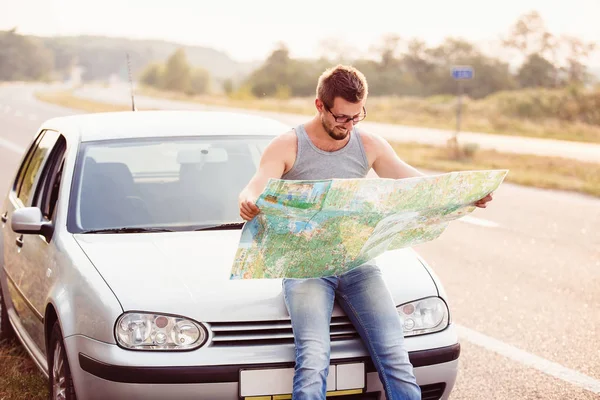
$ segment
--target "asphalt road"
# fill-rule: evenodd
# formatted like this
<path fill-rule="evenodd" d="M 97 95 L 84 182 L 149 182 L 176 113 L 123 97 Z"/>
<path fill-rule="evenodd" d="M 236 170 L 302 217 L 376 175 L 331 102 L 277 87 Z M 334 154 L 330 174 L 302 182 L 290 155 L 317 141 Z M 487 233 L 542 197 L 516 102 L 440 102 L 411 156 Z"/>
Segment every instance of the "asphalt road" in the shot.
<path fill-rule="evenodd" d="M 449 295 L 454 320 L 458 325 L 462 348 L 459 377 L 451 399 L 467 400 L 480 399 L 600 399 L 600 199 L 569 193 L 528 188 L 503 183 L 487 209 L 478 209 L 468 218 L 452 223 L 443 235 L 435 241 L 416 247 L 439 275 Z M 4 196 L 22 152 L 44 119 L 77 112 L 36 101 L 29 87 L 0 86 L 0 190 Z"/>

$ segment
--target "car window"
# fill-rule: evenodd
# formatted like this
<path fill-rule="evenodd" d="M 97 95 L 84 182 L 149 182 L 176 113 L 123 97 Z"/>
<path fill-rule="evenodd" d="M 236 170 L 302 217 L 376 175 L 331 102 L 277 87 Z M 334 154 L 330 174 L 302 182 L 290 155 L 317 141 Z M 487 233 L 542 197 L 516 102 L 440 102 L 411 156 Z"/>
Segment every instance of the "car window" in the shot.
<path fill-rule="evenodd" d="M 82 143 L 77 159 L 69 205 L 68 228 L 72 232 L 123 227 L 151 227 L 175 229 L 189 229 L 203 225 L 242 221 L 239 212 L 237 200 L 240 192 L 256 171 L 262 150 L 272 137 L 217 137 L 191 137 L 104 141 Z"/>
<path fill-rule="evenodd" d="M 23 178 L 18 194 L 18 197 L 25 207 L 31 205 L 31 199 L 35 185 L 41 169 L 44 164 L 49 152 L 53 147 L 59 135 L 58 132 L 47 130 L 35 149 L 27 166 L 26 172 L 24 173 Z"/>
<path fill-rule="evenodd" d="M 32 205 L 40 208 L 43 216 L 46 220 L 51 220 L 58 195 L 58 191 L 62 174 L 62 167 L 64 164 L 64 157 L 66 149 L 66 139 L 60 134 L 55 144 L 49 155 L 42 171 L 36 187 L 35 194 L 32 201 Z"/>
<path fill-rule="evenodd" d="M 27 168 L 34 153 L 40 141 L 43 137 L 46 131 L 41 131 L 37 136 L 27 151 L 20 166 L 15 180 L 13 184 L 13 191 L 18 195 L 24 179 L 24 177 L 27 171 Z"/>

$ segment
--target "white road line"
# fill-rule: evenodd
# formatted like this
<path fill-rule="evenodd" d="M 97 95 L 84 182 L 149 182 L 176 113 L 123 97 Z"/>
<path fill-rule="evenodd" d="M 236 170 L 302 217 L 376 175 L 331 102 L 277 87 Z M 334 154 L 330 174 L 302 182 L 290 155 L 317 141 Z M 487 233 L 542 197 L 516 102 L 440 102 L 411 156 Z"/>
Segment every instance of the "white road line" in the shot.
<path fill-rule="evenodd" d="M 2 138 L 0 138 L 0 147 L 4 147 L 8 149 L 17 153 L 22 154 L 25 152 L 25 148 L 22 147 L 14 143 L 9 141 Z"/>
<path fill-rule="evenodd" d="M 20 117 L 24 114 L 20 111 L 16 110 L 15 112 L 15 116 L 18 117 Z"/>
<path fill-rule="evenodd" d="M 600 381 L 574 370 L 570 369 L 559 364 L 527 352 L 508 344 L 470 329 L 458 324 L 455 324 L 459 337 L 472 343 L 532 368 L 577 386 L 595 393 L 600 394 Z"/>
<path fill-rule="evenodd" d="M 462 222 L 480 226 L 484 227 L 495 228 L 499 227 L 499 224 L 496 223 L 492 221 L 487 220 L 474 217 L 468 215 L 456 220 L 458 221 L 462 221 Z"/>

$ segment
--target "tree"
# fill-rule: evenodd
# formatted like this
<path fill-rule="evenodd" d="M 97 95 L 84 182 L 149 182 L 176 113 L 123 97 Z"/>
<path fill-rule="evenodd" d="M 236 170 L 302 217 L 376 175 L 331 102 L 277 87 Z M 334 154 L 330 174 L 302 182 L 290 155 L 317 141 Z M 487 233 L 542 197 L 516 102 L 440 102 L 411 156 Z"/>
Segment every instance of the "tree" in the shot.
<path fill-rule="evenodd" d="M 427 53 L 427 47 L 424 41 L 417 39 L 413 39 L 407 43 L 407 51 L 402 58 L 402 64 L 404 67 L 405 71 L 411 74 L 424 86 L 426 85 L 434 69 L 434 65 L 429 60 L 429 56 Z"/>
<path fill-rule="evenodd" d="M 233 93 L 234 87 L 232 79 L 227 79 L 223 82 L 222 86 L 225 93 L 225 94 L 230 95 Z"/>
<path fill-rule="evenodd" d="M 508 64 L 496 59 L 490 58 L 483 55 L 480 55 L 470 60 L 469 64 L 473 66 L 475 73 L 474 78 L 469 83 L 469 87 L 464 91 L 472 98 L 482 98 L 499 91 L 515 89 L 517 86 Z"/>
<path fill-rule="evenodd" d="M 202 68 L 196 68 L 192 70 L 190 86 L 186 93 L 195 95 L 199 94 L 205 94 L 209 92 L 210 86 L 210 75 L 208 71 Z"/>
<path fill-rule="evenodd" d="M 263 64 L 263 65 L 253 72 L 247 80 L 252 89 L 252 93 L 258 97 L 267 96 L 271 96 L 276 93 L 278 85 L 288 85 L 293 78 L 291 71 L 291 66 L 292 62 L 289 55 L 289 50 L 285 44 L 280 43 Z"/>
<path fill-rule="evenodd" d="M 517 77 L 520 87 L 526 88 L 537 87 L 552 87 L 555 85 L 556 69 L 553 64 L 539 54 L 534 53 L 528 56 L 525 62 L 522 64 L 517 73 Z"/>
<path fill-rule="evenodd" d="M 562 36 L 562 43 L 566 48 L 567 55 L 566 58 L 566 66 L 564 69 L 567 75 L 567 79 L 569 83 L 580 84 L 590 82 L 590 77 L 587 71 L 587 67 L 583 62 L 596 50 L 596 43 L 592 42 L 585 42 L 579 38 L 568 36 Z"/>
<path fill-rule="evenodd" d="M 567 36 L 557 37 L 548 31 L 541 16 L 537 12 L 533 11 L 520 17 L 512 27 L 508 36 L 503 42 L 506 47 L 517 50 L 525 60 L 519 75 L 520 82 L 524 79 L 531 83 L 543 82 L 545 86 L 555 87 L 563 83 L 583 84 L 589 82 L 585 61 L 596 48 L 596 44 L 592 42 L 585 42 L 578 38 Z M 540 72 L 544 74 L 536 80 L 532 74 Z M 558 59 L 561 54 L 566 55 L 563 63 Z M 552 73 L 552 79 L 548 79 L 548 73 Z M 562 82 L 560 76 L 561 71 L 563 76 Z"/>
<path fill-rule="evenodd" d="M 553 35 L 547 31 L 544 21 L 537 11 L 532 11 L 521 16 L 513 25 L 507 38 L 503 39 L 503 43 L 506 47 L 514 49 L 520 52 L 522 57 L 525 58 L 532 54 L 537 53 L 543 55 L 548 51 L 552 51 L 555 44 Z"/>
<path fill-rule="evenodd" d="M 521 68 L 525 67 L 521 76 L 517 76 L 523 87 L 529 87 L 533 83 L 538 86 L 533 76 L 527 75 L 536 72 L 552 73 L 552 80 L 546 76 L 538 78 L 537 82 L 543 82 L 545 87 L 555 87 L 559 85 L 559 64 L 558 55 L 560 46 L 558 38 L 548 31 L 542 18 L 537 11 L 530 11 L 519 18 L 512 26 L 509 34 L 503 41 L 504 47 L 518 51 L 523 60 L 523 64 Z M 523 79 L 530 82 L 523 86 Z M 539 57 L 532 57 L 536 55 Z"/>
<path fill-rule="evenodd" d="M 50 76 L 53 71 L 54 65 L 54 57 L 52 52 L 44 46 L 39 40 L 18 34 L 15 29 L 8 31 L 0 31 L 0 80 L 39 80 Z"/>
<path fill-rule="evenodd" d="M 152 63 L 145 68 L 142 72 L 140 76 L 141 83 L 158 88 L 160 88 L 162 85 L 164 73 L 164 67 L 160 64 L 156 63 Z"/>
<path fill-rule="evenodd" d="M 191 69 L 188 63 L 184 49 L 180 48 L 171 55 L 167 61 L 163 81 L 163 88 L 167 90 L 185 92 L 189 90 L 191 83 Z"/>
<path fill-rule="evenodd" d="M 387 34 L 382 37 L 380 42 L 370 47 L 370 53 L 379 61 L 363 60 L 357 61 L 356 65 L 365 75 L 369 81 L 370 93 L 380 95 L 410 94 L 414 94 L 411 89 L 415 80 L 413 76 L 408 76 L 403 69 L 401 60 L 402 48 L 405 43 L 400 36 L 393 34 Z"/>
<path fill-rule="evenodd" d="M 400 47 L 402 43 L 402 39 L 397 35 L 392 34 L 383 36 L 382 44 L 379 48 L 381 60 L 380 63 L 384 69 L 396 66 L 398 65 Z"/>
<path fill-rule="evenodd" d="M 193 68 L 188 64 L 184 49 L 179 49 L 170 56 L 165 65 L 158 63 L 151 63 L 141 72 L 140 79 L 144 84 L 161 89 L 165 89 L 185 93 L 191 95 L 203 94 L 208 93 L 210 89 L 211 77 L 209 72 L 203 68 Z"/>

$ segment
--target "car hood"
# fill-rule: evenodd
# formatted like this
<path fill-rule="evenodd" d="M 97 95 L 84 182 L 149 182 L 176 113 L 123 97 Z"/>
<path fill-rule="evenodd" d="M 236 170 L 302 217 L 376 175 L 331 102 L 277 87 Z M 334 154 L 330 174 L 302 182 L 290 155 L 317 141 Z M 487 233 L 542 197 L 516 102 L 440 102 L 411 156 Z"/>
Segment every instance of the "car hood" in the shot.
<path fill-rule="evenodd" d="M 230 280 L 230 273 L 241 234 L 240 230 L 218 231 L 127 234 L 75 234 L 75 239 L 115 294 L 125 311 L 133 310 L 175 314 L 206 322 L 272 320 L 289 318 L 282 295 L 281 279 Z M 388 251 L 376 259 L 383 273 L 397 305 L 420 298 L 438 295 L 435 283 L 412 249 Z M 345 315 L 340 307 L 336 304 L 333 315 Z"/>

